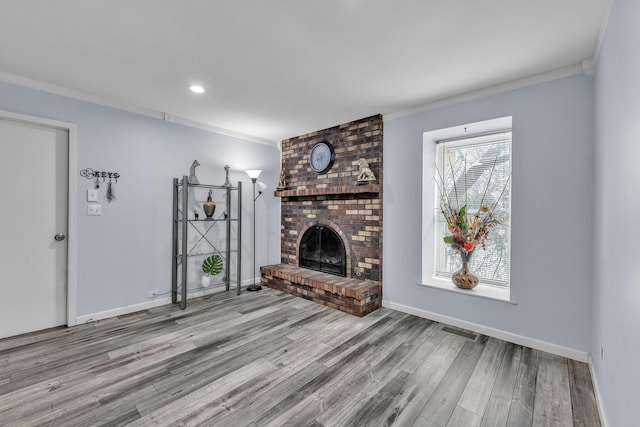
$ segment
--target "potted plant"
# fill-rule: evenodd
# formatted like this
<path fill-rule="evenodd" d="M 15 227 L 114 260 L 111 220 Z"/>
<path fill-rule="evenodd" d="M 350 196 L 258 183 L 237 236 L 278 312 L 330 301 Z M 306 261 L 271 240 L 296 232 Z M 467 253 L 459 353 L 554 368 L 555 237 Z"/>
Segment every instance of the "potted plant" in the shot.
<path fill-rule="evenodd" d="M 223 269 L 223 259 L 219 254 L 215 254 L 208 257 L 203 261 L 202 268 L 204 274 L 201 280 L 201 285 L 204 287 L 209 287 L 211 284 L 211 277 L 219 274 Z"/>

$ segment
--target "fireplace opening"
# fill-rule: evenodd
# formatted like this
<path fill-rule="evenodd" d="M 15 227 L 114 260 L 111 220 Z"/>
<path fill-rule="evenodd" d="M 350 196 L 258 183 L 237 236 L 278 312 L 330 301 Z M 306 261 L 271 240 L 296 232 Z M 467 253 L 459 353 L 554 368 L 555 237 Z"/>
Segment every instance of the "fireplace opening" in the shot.
<path fill-rule="evenodd" d="M 314 225 L 305 231 L 300 242 L 299 253 L 299 264 L 300 266 L 335 275 L 346 277 L 346 254 L 344 244 L 341 238 L 333 229 L 320 225 Z"/>

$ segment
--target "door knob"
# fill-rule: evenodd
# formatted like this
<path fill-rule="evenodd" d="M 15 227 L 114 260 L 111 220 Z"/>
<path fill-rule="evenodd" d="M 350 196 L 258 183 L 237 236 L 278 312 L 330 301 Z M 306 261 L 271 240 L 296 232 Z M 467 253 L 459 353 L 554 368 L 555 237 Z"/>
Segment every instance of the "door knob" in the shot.
<path fill-rule="evenodd" d="M 63 241 L 65 239 L 65 235 L 61 233 L 59 233 L 55 235 L 54 238 L 57 241 Z"/>

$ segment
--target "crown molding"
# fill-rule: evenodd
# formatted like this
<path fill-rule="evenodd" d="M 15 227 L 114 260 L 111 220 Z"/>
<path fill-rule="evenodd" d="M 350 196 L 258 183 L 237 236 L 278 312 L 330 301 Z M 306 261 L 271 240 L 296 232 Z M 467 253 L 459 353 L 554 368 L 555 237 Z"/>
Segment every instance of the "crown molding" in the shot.
<path fill-rule="evenodd" d="M 228 129 L 222 128 L 216 126 L 182 117 L 176 116 L 172 116 L 165 112 L 165 120 L 179 124 L 212 132 L 245 140 L 271 146 L 278 148 L 280 142 L 261 138 L 255 136 L 233 131 Z M 171 116 L 171 120 L 167 119 L 167 116 Z"/>
<path fill-rule="evenodd" d="M 229 130 L 205 123 L 177 116 L 170 113 L 155 110 L 123 102 L 64 87 L 5 72 L 0 71 L 0 81 L 65 97 L 77 100 L 91 103 L 137 114 L 186 126 L 254 142 L 268 145 L 278 147 L 278 142 L 261 138 L 255 136 Z"/>
<path fill-rule="evenodd" d="M 613 6 L 613 0 L 606 0 L 603 17 L 601 23 L 597 40 L 592 59 L 594 69 L 597 64 L 603 41 L 605 36 L 612 10 Z"/>
<path fill-rule="evenodd" d="M 584 73 L 583 64 L 584 60 L 581 63 L 529 76 L 519 79 L 479 89 L 462 94 L 436 100 L 411 108 L 383 115 L 384 122 L 416 114 L 430 111 L 486 97 L 551 81 Z"/>
<path fill-rule="evenodd" d="M 595 73 L 595 62 L 593 58 L 594 57 L 590 58 L 586 58 L 581 62 L 582 72 L 586 75 L 590 77 L 593 77 Z"/>
<path fill-rule="evenodd" d="M 9 73 L 0 71 L 0 80 L 4 82 L 57 95 L 77 100 L 126 111 L 158 119 L 163 119 L 163 113 L 153 110 L 99 96 L 76 90 Z"/>

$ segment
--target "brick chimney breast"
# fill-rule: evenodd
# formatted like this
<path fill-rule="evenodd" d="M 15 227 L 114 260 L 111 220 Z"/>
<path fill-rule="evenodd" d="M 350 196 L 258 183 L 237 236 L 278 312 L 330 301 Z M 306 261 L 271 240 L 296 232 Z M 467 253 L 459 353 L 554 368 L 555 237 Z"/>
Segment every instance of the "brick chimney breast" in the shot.
<path fill-rule="evenodd" d="M 281 198 L 282 225 L 281 230 L 281 263 L 298 267 L 298 249 L 302 235 L 311 225 L 320 224 L 330 227 L 342 238 L 347 254 L 347 279 L 358 283 L 365 280 L 367 285 L 378 284 L 377 296 L 371 300 L 370 292 L 366 292 L 369 306 L 366 310 L 358 309 L 354 311 L 368 312 L 380 306 L 382 285 L 382 238 L 383 216 L 382 208 L 383 192 L 383 127 L 382 114 L 287 139 L 282 141 L 282 166 L 285 175 L 286 189 L 276 190 L 275 195 Z M 329 141 L 335 152 L 335 159 L 332 167 L 325 173 L 318 174 L 310 167 L 309 158 L 311 150 L 320 141 Z M 358 184 L 360 158 L 365 158 L 376 179 L 373 183 Z M 334 279 L 328 279 L 336 290 Z"/>

